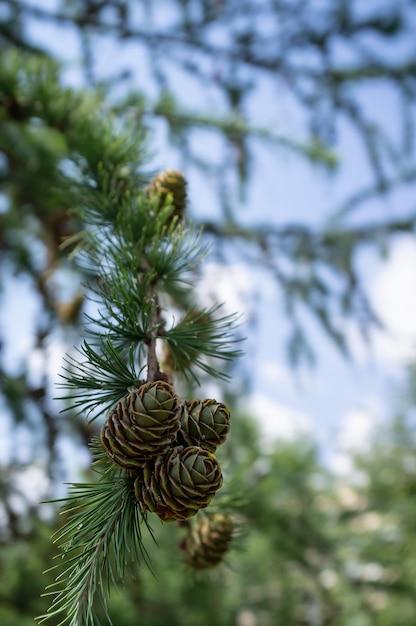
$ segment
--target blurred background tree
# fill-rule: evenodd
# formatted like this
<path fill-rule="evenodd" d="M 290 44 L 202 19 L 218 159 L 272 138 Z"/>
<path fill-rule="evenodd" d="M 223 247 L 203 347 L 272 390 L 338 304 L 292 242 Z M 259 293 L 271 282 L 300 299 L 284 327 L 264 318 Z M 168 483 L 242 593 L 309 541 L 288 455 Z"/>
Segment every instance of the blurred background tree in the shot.
<path fill-rule="evenodd" d="M 0 336 L 0 391 L 7 452 L 0 474 L 2 566 L 14 575 L 3 579 L 1 624 L 27 624 L 40 611 L 38 576 L 48 546 L 36 499 L 29 498 L 24 482 L 36 463 L 51 492 L 68 470 L 68 458 L 75 455 L 77 465 L 92 433 L 85 423 L 67 414 L 63 419 L 52 401 L 51 344 L 57 340 L 66 345 L 76 344 L 84 306 L 82 279 L 60 251 L 61 242 L 79 228 L 68 213 L 72 198 L 62 186 L 68 155 L 67 128 L 39 118 L 31 94 L 30 72 L 41 62 L 47 63 L 59 91 L 61 84 L 75 84 L 114 117 L 150 131 L 198 188 L 188 216 L 201 226 L 216 255 L 226 263 L 239 259 L 259 267 L 263 277 L 278 288 L 289 323 L 286 354 L 293 365 L 314 359 L 304 312 L 316 320 L 344 355 L 349 353 L 347 322 L 352 321 L 365 337 L 379 322 L 361 280 L 360 253 L 372 246 L 384 256 L 393 238 L 414 232 L 416 216 L 412 195 L 416 176 L 414 141 L 416 70 L 414 43 L 415 5 L 411 0 L 375 2 L 292 0 L 168 0 L 158 3 L 121 0 L 30 2 L 0 1 L 0 248 L 2 284 L 15 279 L 29 288 L 34 301 L 19 303 L 33 319 L 33 336 L 26 348 L 32 360 L 10 364 L 10 347 L 22 341 L 18 331 Z M 249 419 L 237 421 L 228 453 L 244 490 L 257 496 L 245 506 L 250 532 L 243 551 L 231 559 L 226 588 L 215 578 L 194 583 L 179 567 L 176 546 L 169 547 L 162 531 L 158 583 L 147 572 L 113 600 L 114 624 L 156 623 L 200 624 L 408 624 L 412 624 L 412 459 L 413 433 L 407 417 L 382 436 L 370 456 L 357 461 L 363 484 L 341 486 L 328 474 L 312 444 L 301 442 L 265 453 Z M 279 187 L 267 191 L 267 206 L 252 211 L 252 185 L 262 167 L 260 145 L 280 173 L 285 170 L 287 156 L 312 168 L 315 176 L 343 177 L 345 132 L 361 146 L 362 158 L 356 170 L 356 185 L 321 211 L 305 202 L 310 218 L 287 220 Z M 5 54 L 17 51 L 26 56 L 21 68 L 7 66 Z M 384 117 L 376 108 L 380 92 L 395 102 Z M 71 49 L 80 50 L 81 64 L 73 68 Z M 379 197 L 399 201 L 380 210 Z M 218 598 L 218 609 L 213 615 L 212 595 Z M 357 170 L 367 161 L 368 176 Z M 105 49 L 115 62 L 103 62 Z M 258 476 L 245 470 L 255 465 Z"/>
<path fill-rule="evenodd" d="M 414 622 L 415 562 L 414 488 L 415 484 L 415 432 L 413 411 L 403 410 L 395 421 L 377 434 L 372 451 L 365 459 L 357 458 L 350 478 L 336 478 L 322 465 L 312 442 L 307 440 L 275 443 L 267 453 L 254 421 L 241 415 L 236 416 L 231 448 L 226 452 L 236 483 L 247 496 L 242 512 L 246 520 L 246 529 L 218 571 L 196 575 L 185 568 L 178 547 L 184 531 L 178 527 L 174 541 L 172 526 L 161 524 L 155 528 L 159 549 L 151 548 L 154 573 L 144 568 L 133 575 L 124 588 L 113 593 L 110 604 L 111 617 L 117 626 L 147 625 L 226 626 L 271 626 L 276 624 L 353 626 L 392 625 L 412 626 Z M 2 547 L 0 557 L 2 571 L 7 572 L 0 583 L 0 619 L 9 626 L 32 624 L 34 615 L 44 610 L 48 602 L 38 597 L 43 588 L 39 571 L 50 563 L 50 528 L 39 522 L 26 537 Z M 232 460 L 238 450 L 238 464 Z"/>

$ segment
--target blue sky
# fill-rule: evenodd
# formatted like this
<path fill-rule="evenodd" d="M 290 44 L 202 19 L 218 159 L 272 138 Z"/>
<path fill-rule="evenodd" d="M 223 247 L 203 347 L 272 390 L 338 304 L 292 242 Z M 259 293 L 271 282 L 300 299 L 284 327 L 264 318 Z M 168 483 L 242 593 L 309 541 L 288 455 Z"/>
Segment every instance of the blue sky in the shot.
<path fill-rule="evenodd" d="M 375 335 L 371 350 L 364 348 L 352 327 L 350 331 L 356 357 L 353 362 L 346 362 L 313 324 L 309 324 L 318 358 L 317 368 L 294 373 L 288 369 L 284 353 L 287 324 L 278 292 L 263 272 L 251 268 L 236 258 L 231 267 L 224 268 L 214 260 L 208 262 L 201 289 L 202 298 L 213 292 L 231 308 L 236 307 L 249 317 L 253 306 L 261 313 L 258 334 L 249 337 L 246 358 L 253 376 L 253 388 L 248 401 L 267 436 L 293 437 L 302 432 L 312 433 L 318 440 L 326 457 L 341 471 L 349 471 L 344 452 L 348 446 L 361 446 L 377 422 L 390 414 L 406 362 L 414 352 L 413 346 L 416 338 L 416 277 L 413 269 L 416 261 L 416 248 L 411 238 L 395 243 L 388 260 L 383 263 L 374 254 L 364 253 L 361 260 L 363 278 L 381 317 L 385 319 L 390 332 Z M 249 220 L 280 222 L 302 220 L 312 223 L 319 222 L 350 193 L 371 177 L 358 142 L 349 129 L 342 127 L 337 151 L 343 160 L 340 172 L 332 177 L 319 170 L 313 170 L 290 153 L 256 144 L 256 157 L 247 204 L 239 208 Z M 15 280 L 6 283 L 5 306 L 0 320 L 6 332 L 18 337 L 9 356 L 17 362 L 31 352 L 30 320 L 36 315 L 36 303 L 32 301 L 26 285 Z M 302 136 L 302 114 L 287 95 L 276 100 L 276 91 L 266 82 L 260 85 L 251 104 L 251 115 L 263 124 L 290 137 Z M 43 44 L 47 41 L 52 50 L 66 61 L 66 80 L 76 84 L 80 82 L 77 40 L 70 31 L 61 31 L 58 37 L 55 28 L 33 23 L 31 27 L 32 36 Z M 116 70 L 122 59 L 130 59 L 138 83 L 149 87 L 150 75 L 144 55 L 137 54 L 137 49 L 126 45 L 122 51 L 100 40 L 101 51 L 98 71 Z M 190 200 L 194 215 L 216 216 L 217 202 L 208 182 L 193 174 L 190 179 Z M 396 104 L 387 88 L 367 90 L 363 97 L 364 104 L 379 118 L 393 124 L 397 117 Z M 181 166 L 181 161 L 176 152 L 167 145 L 166 129 L 160 123 L 154 130 L 151 140 L 156 165 L 161 168 Z M 219 106 L 214 95 L 198 93 L 178 75 L 178 87 L 188 105 L 202 103 L 212 111 Z M 375 203 L 369 208 L 375 216 L 400 211 L 409 206 L 410 198 L 404 193 L 395 199 Z M 61 356 L 61 342 L 51 347 L 49 368 L 55 375 Z M 206 138 L 206 149 L 215 153 L 219 144 L 214 138 Z M 29 357 L 36 364 L 36 354 Z"/>

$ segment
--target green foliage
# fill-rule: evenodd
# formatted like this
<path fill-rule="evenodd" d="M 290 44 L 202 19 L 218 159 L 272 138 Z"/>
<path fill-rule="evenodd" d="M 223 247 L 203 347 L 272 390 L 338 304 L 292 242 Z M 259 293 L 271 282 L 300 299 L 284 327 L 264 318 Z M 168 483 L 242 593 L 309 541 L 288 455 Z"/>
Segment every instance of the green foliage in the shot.
<path fill-rule="evenodd" d="M 47 596 L 53 596 L 53 601 L 47 612 L 39 618 L 40 623 L 58 615 L 60 625 L 68 622 L 72 626 L 84 625 L 93 626 L 96 622 L 95 603 L 101 603 L 106 614 L 106 601 L 111 585 L 119 582 L 123 579 L 127 565 L 132 563 L 136 567 L 145 556 L 141 535 L 141 513 L 132 496 L 133 483 L 129 476 L 115 467 L 100 451 L 100 447 L 95 444 L 99 454 L 93 466 L 98 475 L 98 479 L 92 483 L 73 484 L 64 500 L 66 505 L 60 513 L 69 520 L 57 531 L 56 540 L 60 548 L 60 559 L 64 565 L 58 564 L 51 569 L 58 570 L 57 581 L 48 587 Z"/>
<path fill-rule="evenodd" d="M 145 369 L 148 382 L 163 379 L 156 351 L 156 341 L 166 341 L 176 364 L 184 375 L 198 382 L 197 368 L 212 376 L 223 377 L 223 372 L 206 359 L 230 361 L 241 353 L 234 346 L 235 316 L 221 316 L 219 306 L 197 313 L 193 290 L 198 263 L 206 251 L 197 233 L 173 216 L 173 198 L 169 196 L 161 203 L 157 193 L 148 193 L 148 176 L 143 173 L 144 151 L 142 135 L 125 123 L 117 124 L 98 100 L 61 86 L 54 64 L 29 58 L 26 68 L 19 70 L 26 56 L 8 52 L 0 64 L 0 82 L 7 91 L 0 98 L 0 108 L 16 123 L 27 123 L 30 129 L 36 119 L 43 126 L 62 133 L 66 147 L 57 163 L 56 187 L 75 218 L 64 247 L 73 247 L 72 257 L 78 256 L 93 292 L 97 313 L 87 316 L 87 332 L 92 337 L 79 348 L 80 360 L 68 354 L 63 375 L 63 398 L 75 415 L 85 413 L 92 421 L 100 416 L 139 383 L 139 377 Z M 73 486 L 67 499 L 66 513 L 75 513 L 57 536 L 61 543 L 63 566 L 50 593 L 54 598 L 49 610 L 41 617 L 41 622 L 59 615 L 62 624 L 93 626 L 97 621 L 95 596 L 106 611 L 106 599 L 111 585 L 123 576 L 129 551 L 137 555 L 142 548 L 140 523 L 146 523 L 131 489 L 131 478 L 106 468 L 94 484 Z M 181 312 L 181 321 L 166 331 L 167 317 L 173 310 Z M 211 488 L 219 488 L 220 478 Z M 207 506 L 208 496 L 200 502 Z"/>
<path fill-rule="evenodd" d="M 237 320 L 214 309 L 201 309 L 192 294 L 196 268 L 205 252 L 200 234 L 183 228 L 173 217 L 173 207 L 148 197 L 142 125 L 155 117 L 165 120 L 175 143 L 192 164 L 219 183 L 222 213 L 217 221 L 202 224 L 217 245 L 230 245 L 268 271 L 281 290 L 292 329 L 288 352 L 293 364 L 312 355 L 303 313 L 310 312 L 344 354 L 348 353 L 343 321 L 353 319 L 365 333 L 378 322 L 361 284 L 356 262 L 359 251 L 372 245 L 384 252 L 392 236 L 415 231 L 415 213 L 366 222 L 362 212 L 369 201 L 414 183 L 414 63 L 412 58 L 389 59 L 393 43 L 405 44 L 414 9 L 411 2 L 376 3 L 367 15 L 353 10 L 353 3 L 311 2 L 301 0 L 285 3 L 246 1 L 243 24 L 240 4 L 232 2 L 168 2 L 177 19 L 163 27 L 136 28 L 128 0 L 58 3 L 57 13 L 35 4 L 6 0 L 0 23 L 0 253 L 5 268 L 29 278 L 43 306 L 35 332 L 36 348 L 46 353 L 48 335 L 60 324 L 60 301 L 53 283 L 62 268 L 69 269 L 60 247 L 63 240 L 84 256 L 75 279 L 86 275 L 100 310 L 89 316 L 89 335 L 78 356 L 69 355 L 63 384 L 71 412 L 61 421 L 49 412 L 47 381 L 34 387 L 24 366 L 14 374 L 1 367 L 0 388 L 18 426 L 31 423 L 37 438 L 45 431 L 51 457 L 57 453 L 57 437 L 71 424 L 85 441 L 90 434 L 74 414 L 84 412 L 94 419 L 117 401 L 143 375 L 149 344 L 166 343 L 174 368 L 191 381 L 205 375 L 223 377 L 222 368 L 240 352 L 229 338 Z M 265 455 L 250 423 L 240 422 L 240 443 L 229 442 L 229 457 L 241 461 L 234 474 L 242 492 L 255 495 L 244 506 L 252 531 L 231 572 L 194 583 L 180 571 L 170 531 L 157 530 L 162 550 L 156 554 L 157 583 L 144 568 L 127 591 L 118 590 L 109 608 L 116 626 L 130 626 L 140 621 L 147 626 L 243 623 L 255 619 L 258 624 L 414 625 L 414 436 L 410 423 L 403 421 L 359 465 L 369 484 L 350 487 L 358 504 L 349 509 L 307 445 L 282 446 Z M 330 220 L 313 226 L 301 223 L 255 225 L 235 211 L 233 186 L 228 184 L 230 168 L 241 186 L 248 182 L 258 139 L 331 168 L 343 157 L 337 153 L 336 137 L 339 119 L 346 120 L 361 139 L 375 180 L 352 194 Z M 62 86 L 58 65 L 31 43 L 28 21 L 34 17 L 80 30 L 88 79 L 93 81 L 91 37 L 98 32 L 147 47 L 153 64 L 157 95 L 135 92 L 117 102 L 113 81 L 90 94 Z M 38 602 L 40 564 L 49 550 L 41 531 L 34 531 L 32 552 L 25 543 L 5 546 L 1 553 L 0 624 L 30 624 L 34 614 L 47 610 Z M 249 117 L 250 96 L 260 75 L 278 85 L 278 102 L 290 95 L 305 113 L 304 139 L 296 140 Z M 398 96 L 401 131 L 394 137 L 361 106 L 360 89 L 382 81 Z M 170 63 L 202 83 L 204 94 L 217 89 L 225 106 L 217 115 L 181 102 Z M 75 488 L 83 513 L 92 525 L 87 500 L 93 491 L 109 509 L 109 543 L 123 535 L 114 515 L 123 491 L 116 483 Z M 111 561 L 93 561 L 89 579 L 77 570 L 66 572 L 92 593 L 101 577 L 111 579 Z M 12 533 L 21 532 L 8 502 L 13 491 L 14 467 L 1 471 L 1 490 Z M 200 138 L 210 130 L 224 139 L 225 150 L 215 164 Z M 76 597 L 63 593 L 57 603 L 90 616 L 88 602 L 75 608 Z M 82 552 L 91 540 L 88 523 L 73 546 Z M 351 47 L 353 64 L 338 54 L 339 45 Z M 218 30 L 230 33 L 222 44 L 210 35 Z M 370 580 L 365 572 L 376 563 L 380 575 Z M 259 28 L 258 20 L 277 30 Z M 272 201 L 280 198 L 279 190 L 273 190 Z M 314 57 L 314 66 L 302 61 Z M 155 307 L 154 291 L 161 296 Z"/>
<path fill-rule="evenodd" d="M 246 620 L 259 625 L 318 626 L 392 625 L 414 626 L 415 582 L 414 466 L 415 446 L 413 417 L 408 415 L 395 423 L 389 424 L 379 433 L 365 458 L 357 459 L 356 470 L 360 472 L 360 482 L 333 476 L 322 465 L 311 443 L 307 441 L 275 443 L 266 452 L 253 421 L 240 416 L 236 421 L 232 439 L 224 447 L 223 453 L 229 460 L 234 479 L 245 496 L 240 512 L 248 528 L 220 570 L 192 577 L 183 565 L 179 545 L 185 531 L 156 523 L 154 533 L 159 549 L 153 550 L 153 540 L 145 527 L 141 536 L 145 549 L 152 552 L 152 569 L 130 567 L 123 587 L 113 588 L 109 603 L 109 614 L 115 626 L 196 626 L 228 626 Z M 37 527 L 32 536 L 1 548 L 0 565 L 7 574 L 0 579 L 0 615 L 4 624 L 29 624 L 34 614 L 46 610 L 48 598 L 38 599 L 41 582 L 38 572 L 50 564 L 49 530 Z M 106 619 L 102 608 L 97 604 L 98 619 Z M 53 626 L 58 624 L 57 616 L 50 621 Z M 97 490 L 111 490 L 110 484 Z M 45 575 L 52 582 L 53 571 Z"/>
<path fill-rule="evenodd" d="M 206 309 L 190 309 L 177 324 L 164 332 L 163 336 L 166 340 L 171 350 L 174 370 L 185 374 L 189 372 L 195 376 L 189 367 L 190 363 L 199 368 L 207 374 L 218 378 L 227 379 L 228 375 L 210 364 L 204 357 L 209 359 L 216 358 L 229 362 L 241 355 L 241 351 L 235 348 L 236 339 L 230 333 L 234 333 L 238 317 L 234 314 L 218 316 L 217 312 L 221 312 L 221 306 L 216 305 Z"/>
<path fill-rule="evenodd" d="M 139 380 L 139 376 L 135 368 L 135 359 L 134 350 L 130 350 L 128 359 L 124 358 L 114 347 L 109 340 L 102 339 L 97 350 L 85 341 L 78 352 L 84 357 L 82 361 L 78 361 L 72 356 L 66 356 L 62 377 L 66 381 L 60 384 L 61 388 L 70 391 L 69 395 L 60 396 L 60 400 L 70 400 L 67 410 L 83 412 L 93 420 L 101 415 L 128 393 L 129 387 L 135 386 Z"/>

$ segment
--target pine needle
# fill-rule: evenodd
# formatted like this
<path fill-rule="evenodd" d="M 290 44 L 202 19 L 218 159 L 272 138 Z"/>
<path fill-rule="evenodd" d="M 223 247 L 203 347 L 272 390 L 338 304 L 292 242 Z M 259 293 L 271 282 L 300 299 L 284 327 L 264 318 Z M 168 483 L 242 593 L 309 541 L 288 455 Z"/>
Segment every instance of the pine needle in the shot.
<path fill-rule="evenodd" d="M 50 569 L 57 571 L 56 582 L 49 586 L 44 595 L 54 597 L 47 613 L 38 617 L 38 622 L 42 623 L 53 618 L 62 617 L 60 624 L 69 624 L 69 626 L 92 626 L 99 623 L 95 607 L 101 606 L 110 624 L 107 608 L 107 601 L 111 585 L 119 583 L 124 577 L 127 565 L 131 562 L 137 565 L 142 562 L 150 564 L 142 539 L 141 523 L 148 524 L 133 496 L 133 479 L 106 460 L 95 443 L 95 459 L 94 468 L 98 475 L 97 482 L 85 484 L 75 483 L 70 488 L 66 506 L 62 511 L 62 515 L 68 519 L 63 526 L 56 534 L 55 540 L 60 546 L 59 562 Z"/>

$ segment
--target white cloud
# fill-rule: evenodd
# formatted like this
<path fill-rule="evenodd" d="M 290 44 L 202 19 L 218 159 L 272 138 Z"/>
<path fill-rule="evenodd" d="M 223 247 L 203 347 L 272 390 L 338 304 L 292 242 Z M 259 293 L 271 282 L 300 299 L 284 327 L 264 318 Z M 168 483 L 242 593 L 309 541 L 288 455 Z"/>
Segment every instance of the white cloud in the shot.
<path fill-rule="evenodd" d="M 394 245 L 388 258 L 381 266 L 368 289 L 375 309 L 385 326 L 385 330 L 375 332 L 373 344 L 375 356 L 387 365 L 397 365 L 415 357 L 416 353 L 416 245 L 413 239 L 404 239 Z"/>
<path fill-rule="evenodd" d="M 375 432 L 381 421 L 376 401 L 369 400 L 366 406 L 351 409 L 342 417 L 341 422 L 342 425 L 338 433 L 333 451 L 329 458 L 329 466 L 336 473 L 341 476 L 348 476 L 360 479 L 361 475 L 355 470 L 353 457 L 356 452 L 364 453 L 370 448 Z"/>
<path fill-rule="evenodd" d="M 202 276 L 197 288 L 201 301 L 207 306 L 215 302 L 219 302 L 223 303 L 227 312 L 248 313 L 249 307 L 249 301 L 255 285 L 255 279 L 253 273 L 248 266 L 243 263 L 225 264 L 209 262 L 203 266 Z"/>
<path fill-rule="evenodd" d="M 377 426 L 379 423 L 379 419 L 374 411 L 370 408 L 356 408 L 348 411 L 342 419 L 343 426 L 341 428 L 338 438 L 338 444 L 342 449 L 350 451 L 361 451 L 367 449 Z"/>
<path fill-rule="evenodd" d="M 62 371 L 64 363 L 64 357 L 68 349 L 68 345 L 59 339 L 54 339 L 56 340 L 51 341 L 48 347 L 47 356 L 47 369 L 48 375 L 53 383 L 54 384 L 60 380 L 59 375 Z"/>
<path fill-rule="evenodd" d="M 399 331 L 415 335 L 416 331 L 415 319 L 416 311 L 416 244 L 412 241 L 404 240 L 399 244 L 395 246 L 389 259 L 377 276 L 372 290 L 377 304 L 379 305 L 385 321 Z"/>
<path fill-rule="evenodd" d="M 59 337 L 52 336 L 47 345 L 45 353 L 36 348 L 29 353 L 27 359 L 27 363 L 31 382 L 35 385 L 40 384 L 45 373 L 53 386 L 60 380 L 59 376 L 62 371 L 64 363 L 64 357 L 68 349 L 68 345 L 62 341 Z"/>
<path fill-rule="evenodd" d="M 26 500 L 32 504 L 36 504 L 44 497 L 49 488 L 49 480 L 43 468 L 34 465 L 30 465 L 18 474 L 16 475 L 15 480 L 16 487 L 25 495 Z"/>
<path fill-rule="evenodd" d="M 293 375 L 291 376 L 290 370 L 281 363 L 274 360 L 266 359 L 262 360 L 259 366 L 259 376 L 264 382 L 272 385 L 285 384 L 293 384 Z"/>
<path fill-rule="evenodd" d="M 292 440 L 303 435 L 309 434 L 311 430 L 311 418 L 307 415 L 297 411 L 287 406 L 274 401 L 272 398 L 260 393 L 254 393 L 249 399 L 249 408 L 252 413 L 259 423 L 263 433 L 268 438 L 275 439 L 280 438 L 288 440 Z"/>

